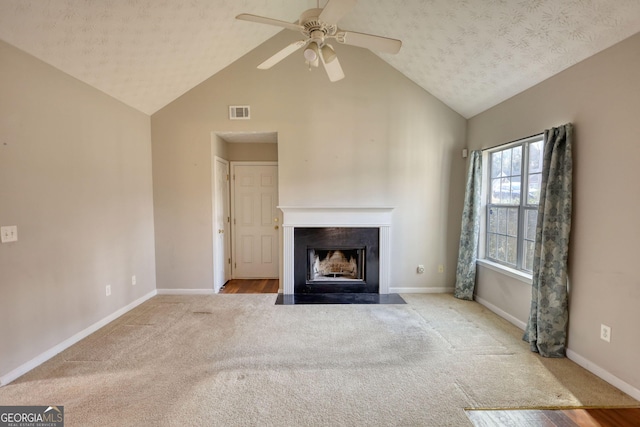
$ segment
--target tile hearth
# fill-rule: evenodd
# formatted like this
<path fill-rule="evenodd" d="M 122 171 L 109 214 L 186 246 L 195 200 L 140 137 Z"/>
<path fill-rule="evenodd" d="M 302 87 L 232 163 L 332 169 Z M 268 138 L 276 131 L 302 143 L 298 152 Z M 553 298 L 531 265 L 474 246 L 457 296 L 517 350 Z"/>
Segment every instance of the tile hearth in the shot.
<path fill-rule="evenodd" d="M 407 304 L 399 294 L 383 294 L 361 293 L 334 293 L 318 294 L 302 294 L 290 295 L 278 294 L 275 305 L 291 305 L 314 304 Z"/>

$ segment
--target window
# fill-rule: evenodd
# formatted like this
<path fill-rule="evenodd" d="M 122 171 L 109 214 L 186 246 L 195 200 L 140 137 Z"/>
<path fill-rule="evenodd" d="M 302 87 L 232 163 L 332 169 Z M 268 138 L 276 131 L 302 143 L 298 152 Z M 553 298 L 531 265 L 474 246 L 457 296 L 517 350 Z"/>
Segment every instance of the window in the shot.
<path fill-rule="evenodd" d="M 508 146 L 508 148 L 492 151 L 489 155 L 489 169 L 486 235 L 486 259 L 523 271 L 532 272 L 538 204 L 540 195 L 543 152 L 543 136 L 539 135 Z"/>

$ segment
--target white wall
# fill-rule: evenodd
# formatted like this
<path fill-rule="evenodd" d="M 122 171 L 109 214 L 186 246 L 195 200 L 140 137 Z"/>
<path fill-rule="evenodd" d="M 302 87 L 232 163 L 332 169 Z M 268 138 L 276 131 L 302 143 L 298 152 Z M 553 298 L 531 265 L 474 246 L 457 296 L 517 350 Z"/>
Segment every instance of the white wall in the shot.
<path fill-rule="evenodd" d="M 469 120 L 468 131 L 469 148 L 476 149 L 489 147 L 541 132 L 545 129 L 569 122 L 575 125 L 574 162 L 574 201 L 569 263 L 570 275 L 570 315 L 568 348 L 574 357 L 629 385 L 640 397 L 640 372 L 636 358 L 640 351 L 640 309 L 640 282 L 637 269 L 637 247 L 640 240 L 640 200 L 636 184 L 640 181 L 640 119 L 640 33 L 630 38 L 584 61 L 495 107 Z M 530 302 L 530 292 L 511 279 L 494 280 L 496 275 L 480 266 L 477 294 L 483 299 L 524 322 L 522 307 Z M 601 322 L 612 328 L 611 343 L 599 339 Z"/>
<path fill-rule="evenodd" d="M 158 288 L 212 288 L 211 240 L 210 131 L 278 131 L 280 205 L 351 206 L 395 206 L 392 240 L 392 287 L 423 290 L 453 287 L 464 185 L 464 162 L 460 153 L 465 144 L 466 120 L 399 73 L 368 50 L 339 45 L 336 49 L 347 77 L 340 82 L 330 83 L 322 69 L 308 71 L 300 54 L 291 56 L 268 71 L 257 70 L 255 65 L 297 38 L 293 33 L 284 31 L 152 116 L 154 194 Z M 251 105 L 251 121 L 228 121 L 228 105 Z M 427 271 L 424 275 L 416 274 L 416 264 L 425 264 Z M 446 266 L 444 275 L 437 272 L 438 263 Z"/>
<path fill-rule="evenodd" d="M 0 225 L 18 225 L 18 242 L 0 244 L 0 378 L 15 377 L 16 370 L 62 342 L 155 290 L 155 275 L 152 203 L 150 118 L 61 72 L 0 41 Z M 104 291 L 107 284 L 111 285 L 112 295 L 107 298 Z M 137 275 L 137 286 L 131 286 L 131 275 Z"/>

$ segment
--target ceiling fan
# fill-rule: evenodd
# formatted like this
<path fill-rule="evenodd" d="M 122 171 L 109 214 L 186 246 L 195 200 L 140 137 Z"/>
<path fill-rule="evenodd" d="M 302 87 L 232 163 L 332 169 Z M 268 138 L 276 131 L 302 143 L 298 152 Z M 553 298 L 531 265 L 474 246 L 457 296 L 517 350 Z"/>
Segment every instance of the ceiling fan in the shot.
<path fill-rule="evenodd" d="M 324 8 L 319 8 L 319 0 L 318 7 L 304 11 L 300 17 L 298 23 L 294 23 L 248 14 L 239 14 L 236 19 L 278 26 L 291 30 L 300 32 L 305 36 L 304 40 L 292 43 L 259 65 L 257 69 L 269 69 L 293 53 L 304 47 L 304 57 L 309 67 L 317 67 L 321 61 L 330 81 L 335 82 L 345 77 L 344 73 L 333 48 L 327 41 L 333 39 L 340 43 L 392 54 L 398 53 L 402 45 L 400 40 L 350 31 L 340 30 L 337 25 L 338 21 L 354 7 L 358 0 L 328 0 Z"/>

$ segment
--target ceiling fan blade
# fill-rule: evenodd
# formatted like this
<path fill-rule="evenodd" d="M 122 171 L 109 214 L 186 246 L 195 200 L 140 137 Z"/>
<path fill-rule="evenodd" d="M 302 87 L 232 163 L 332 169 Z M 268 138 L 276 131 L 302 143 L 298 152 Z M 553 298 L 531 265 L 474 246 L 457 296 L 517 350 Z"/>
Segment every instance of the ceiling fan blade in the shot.
<path fill-rule="evenodd" d="M 287 46 L 283 49 L 272 56 L 259 65 L 256 68 L 265 70 L 272 67 L 293 53 L 306 45 L 309 41 L 299 41 L 291 44 Z"/>
<path fill-rule="evenodd" d="M 395 39 L 355 32 L 347 31 L 336 34 L 336 40 L 341 43 L 354 46 L 366 48 L 376 51 L 394 54 L 398 53 L 402 45 L 402 41 Z"/>
<path fill-rule="evenodd" d="M 358 0 L 329 0 L 319 16 L 319 20 L 326 23 L 331 24 L 335 24 L 354 7 Z"/>
<path fill-rule="evenodd" d="M 330 81 L 333 82 L 339 81 L 345 77 L 345 75 L 339 62 L 338 58 L 334 56 L 329 62 L 325 62 L 324 54 L 320 50 L 320 55 L 321 61 L 329 78 Z"/>
<path fill-rule="evenodd" d="M 284 21 L 268 18 L 250 14 L 241 14 L 237 16 L 236 15 L 236 19 L 241 20 L 266 24 L 271 25 L 278 26 L 295 31 L 300 31 L 304 28 L 297 24 L 291 23 Z"/>

